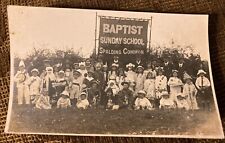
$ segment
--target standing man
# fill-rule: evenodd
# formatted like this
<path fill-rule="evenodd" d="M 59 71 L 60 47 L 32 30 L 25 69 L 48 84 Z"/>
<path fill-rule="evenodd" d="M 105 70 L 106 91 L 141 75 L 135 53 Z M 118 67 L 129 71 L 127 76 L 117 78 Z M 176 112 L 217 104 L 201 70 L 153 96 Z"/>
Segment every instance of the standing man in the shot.
<path fill-rule="evenodd" d="M 93 76 L 97 83 L 98 83 L 98 87 L 100 91 L 102 97 L 103 94 L 102 94 L 104 90 L 104 84 L 105 82 L 104 77 L 104 73 L 102 71 L 102 64 L 100 63 L 96 63 L 95 67 L 96 71 L 95 69 Z M 103 101 L 100 101 L 100 103 L 103 103 Z M 103 99 L 101 96 L 100 99 Z"/>
<path fill-rule="evenodd" d="M 172 70 L 172 64 L 170 63 L 168 58 L 164 58 L 162 68 L 163 66 L 164 74 L 167 78 L 168 80 L 170 76 L 171 76 Z"/>
<path fill-rule="evenodd" d="M 183 58 L 180 58 L 176 68 L 174 69 L 177 69 L 178 73 L 178 78 L 179 78 L 183 81 L 184 74 L 186 71 L 186 66 Z"/>

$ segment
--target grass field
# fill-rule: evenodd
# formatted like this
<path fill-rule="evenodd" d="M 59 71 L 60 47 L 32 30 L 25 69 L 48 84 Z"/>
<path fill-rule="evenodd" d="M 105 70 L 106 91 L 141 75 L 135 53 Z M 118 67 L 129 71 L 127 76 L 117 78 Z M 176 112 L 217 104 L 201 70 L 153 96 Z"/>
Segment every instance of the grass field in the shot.
<path fill-rule="evenodd" d="M 9 132 L 11 131 L 15 132 L 46 133 L 64 133 L 87 134 L 114 134 L 149 135 L 162 135 L 160 134 L 169 135 L 204 135 L 217 133 L 215 125 L 213 120 L 209 120 L 211 116 L 215 116 L 215 112 L 208 113 L 201 111 L 185 111 L 181 110 L 165 111 L 159 110 L 149 111 L 143 110 L 139 111 L 129 110 L 107 111 L 103 109 L 97 109 L 79 110 L 75 108 L 65 109 L 59 109 L 43 110 L 37 109 L 24 105 L 20 105 L 14 104 L 9 128 Z"/>

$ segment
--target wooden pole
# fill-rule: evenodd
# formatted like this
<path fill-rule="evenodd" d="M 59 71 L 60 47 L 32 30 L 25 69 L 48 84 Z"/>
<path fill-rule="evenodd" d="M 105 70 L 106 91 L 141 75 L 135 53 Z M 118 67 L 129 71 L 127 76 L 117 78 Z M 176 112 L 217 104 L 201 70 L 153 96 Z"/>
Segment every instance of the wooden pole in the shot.
<path fill-rule="evenodd" d="M 97 44 L 96 46 L 97 42 L 97 19 L 98 21 L 97 17 L 97 13 L 96 11 L 96 15 L 95 28 L 95 52 L 94 50 L 95 54 L 94 52 L 95 58 L 97 58 Z"/>

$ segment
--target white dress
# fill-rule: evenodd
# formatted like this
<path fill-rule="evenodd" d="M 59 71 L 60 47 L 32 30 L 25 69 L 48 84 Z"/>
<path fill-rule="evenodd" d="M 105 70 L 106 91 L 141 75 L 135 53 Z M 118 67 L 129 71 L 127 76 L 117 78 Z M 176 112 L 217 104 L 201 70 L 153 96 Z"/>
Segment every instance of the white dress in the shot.
<path fill-rule="evenodd" d="M 177 94 L 181 93 L 181 89 L 183 85 L 182 81 L 177 77 L 170 77 L 170 78 L 168 82 L 169 87 L 170 85 L 170 96 L 171 94 L 170 98 L 175 101 L 177 100 L 176 95 L 177 97 Z"/>
<path fill-rule="evenodd" d="M 89 103 L 87 99 L 83 99 L 85 100 L 79 100 L 76 105 L 77 105 L 77 108 L 82 109 L 87 109 L 89 105 Z"/>
<path fill-rule="evenodd" d="M 185 99 L 181 99 L 183 100 L 178 100 L 176 101 L 177 105 L 177 108 L 182 109 L 184 109 L 189 110 L 190 108 L 187 100 Z"/>
<path fill-rule="evenodd" d="M 39 95 L 40 93 L 41 80 L 40 77 L 36 76 L 37 77 L 31 76 L 30 79 L 30 90 L 29 94 L 32 95 Z"/>
<path fill-rule="evenodd" d="M 40 96 L 37 101 L 36 104 L 36 108 L 43 109 L 51 109 L 50 98 L 49 96 L 40 95 Z"/>
<path fill-rule="evenodd" d="M 57 108 L 67 108 L 71 106 L 71 103 L 69 98 L 66 98 L 60 97 L 58 101 L 57 102 Z"/>
<path fill-rule="evenodd" d="M 152 107 L 152 105 L 149 100 L 145 97 L 143 98 L 136 98 L 135 103 L 135 109 L 146 108 L 150 110 Z"/>
<path fill-rule="evenodd" d="M 163 91 L 167 90 L 167 77 L 163 75 L 159 76 L 161 75 L 157 76 L 156 75 L 155 83 L 156 97 L 156 98 L 160 99 L 158 98 L 162 98 L 161 97 L 162 90 Z"/>
<path fill-rule="evenodd" d="M 187 96 L 187 100 L 189 104 L 190 109 L 194 110 L 199 109 L 197 102 L 196 96 L 197 92 L 197 90 L 193 83 L 189 84 L 184 84 L 183 91 L 183 95 L 186 96 Z"/>
<path fill-rule="evenodd" d="M 137 74 L 136 78 L 137 76 L 136 81 L 135 92 L 137 93 L 139 91 L 144 89 L 144 83 L 145 75 L 143 74 Z"/>
<path fill-rule="evenodd" d="M 128 82 L 132 82 L 136 81 L 136 77 L 137 79 L 136 74 L 134 71 L 127 71 L 126 73 L 125 71 L 126 79 Z"/>
<path fill-rule="evenodd" d="M 160 100 L 160 104 L 159 108 L 165 108 L 166 109 L 175 108 L 175 104 L 173 100 L 170 99 L 172 98 L 164 99 L 166 98 L 161 98 Z"/>
<path fill-rule="evenodd" d="M 147 95 L 146 96 L 148 99 L 153 98 L 155 98 L 155 79 L 146 79 L 144 82 L 144 90 L 146 91 Z"/>

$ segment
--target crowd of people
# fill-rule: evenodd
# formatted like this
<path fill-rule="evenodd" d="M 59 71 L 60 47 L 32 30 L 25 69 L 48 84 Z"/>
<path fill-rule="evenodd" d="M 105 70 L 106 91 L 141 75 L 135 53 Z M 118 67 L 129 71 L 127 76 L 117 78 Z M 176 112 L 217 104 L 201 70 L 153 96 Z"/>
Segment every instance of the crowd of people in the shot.
<path fill-rule="evenodd" d="M 188 73 L 192 67 L 185 66 L 185 62 L 182 58 L 176 63 L 171 62 L 166 58 L 161 65 L 156 64 L 152 61 L 148 61 L 145 65 L 143 65 L 140 58 L 136 63 L 130 63 L 123 65 L 118 56 L 115 56 L 112 62 L 105 64 L 101 61 L 97 61 L 93 64 L 89 58 L 79 63 L 75 62 L 72 68 L 68 66 L 66 68 L 59 64 L 55 65 L 51 65 L 49 60 L 45 60 L 45 68 L 42 72 L 37 67 L 32 69 L 31 71 L 27 71 L 24 61 L 20 61 L 18 70 L 14 78 L 16 84 L 18 104 L 30 104 L 39 109 L 66 108 L 76 108 L 80 109 L 97 108 L 103 108 L 107 110 L 117 110 L 125 108 L 131 110 L 143 110 L 166 109 L 175 109 L 196 110 L 200 109 L 211 110 L 210 104 L 212 96 L 210 81 L 206 76 L 206 72 L 199 66 L 196 76 L 192 73 Z"/>

